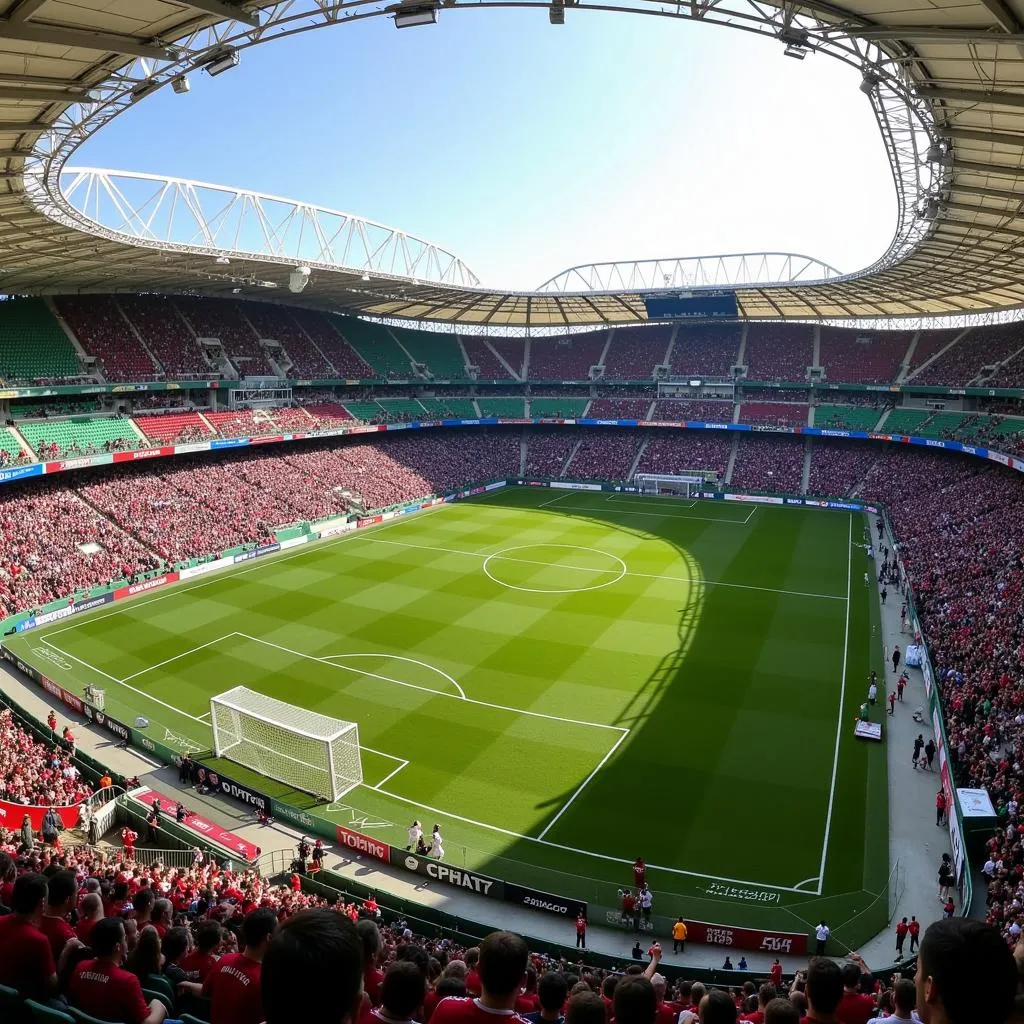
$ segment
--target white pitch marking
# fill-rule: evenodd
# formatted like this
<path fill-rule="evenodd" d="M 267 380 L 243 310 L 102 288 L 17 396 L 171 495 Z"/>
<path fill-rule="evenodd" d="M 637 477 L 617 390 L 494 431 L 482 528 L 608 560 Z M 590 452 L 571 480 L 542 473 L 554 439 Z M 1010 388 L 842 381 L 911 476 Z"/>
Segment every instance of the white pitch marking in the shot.
<path fill-rule="evenodd" d="M 566 491 L 560 494 L 555 498 L 544 502 L 537 506 L 539 508 L 549 507 L 571 496 L 575 492 L 571 491 Z"/>
<path fill-rule="evenodd" d="M 420 809 L 429 811 L 440 816 L 472 825 L 515 838 L 587 857 L 592 857 L 617 864 L 633 864 L 632 860 L 559 844 L 535 836 L 531 836 L 455 814 L 382 789 L 376 789 L 364 785 L 363 788 L 370 789 L 398 801 Z M 769 889 L 776 891 L 799 892 L 793 887 L 728 877 L 712 875 L 649 863 L 647 867 L 673 874 L 696 878 Z"/>
<path fill-rule="evenodd" d="M 389 654 L 357 653 L 332 656 L 324 656 L 319 659 L 330 663 L 339 660 L 372 657 L 388 658 L 419 665 L 444 677 L 456 689 L 463 700 L 467 699 L 464 691 L 460 684 L 450 675 L 442 670 L 420 660 L 404 656 Z M 345 666 L 336 665 L 334 667 L 401 685 L 414 686 L 414 684 L 406 683 L 389 677 L 355 669 L 349 669 Z M 427 687 L 415 687 L 432 693 L 441 692 L 433 690 Z"/>
<path fill-rule="evenodd" d="M 128 681 L 142 675 L 211 646 L 238 634 L 233 632 L 222 636 L 203 644 L 196 646 L 170 658 L 161 661 L 129 675 L 118 681 L 123 685 Z"/>
<path fill-rule="evenodd" d="M 849 548 L 852 543 L 852 524 L 853 516 L 852 511 L 849 515 L 849 539 L 847 548 L 848 570 L 847 574 L 846 615 L 840 697 L 833 764 L 827 814 L 819 872 L 817 894 L 821 896 L 823 884 L 833 809 L 843 722 L 850 618 L 850 595 L 852 555 Z"/>
<path fill-rule="evenodd" d="M 673 515 L 666 513 L 632 511 L 624 509 L 609 510 L 605 507 L 574 506 L 568 510 L 572 512 L 594 512 L 609 516 L 627 515 L 660 518 L 676 518 L 694 521 L 705 521 L 727 525 L 746 525 L 754 512 L 743 520 L 684 515 Z M 570 492 L 576 494 L 581 492 Z M 542 505 L 536 507 L 546 507 Z"/>
<path fill-rule="evenodd" d="M 618 582 L 629 572 L 626 563 L 619 557 L 598 549 L 574 545 L 537 543 L 507 547 L 486 556 L 482 566 L 483 572 L 494 582 L 510 589 L 523 592 L 547 594 L 579 593 L 601 589 Z M 614 578 L 587 587 L 551 589 L 530 588 L 507 583 L 495 577 L 488 569 L 488 564 L 493 559 L 537 564 L 550 568 L 561 568 L 595 572 L 603 574 L 619 572 Z M 620 569 L 595 569 L 579 566 L 562 566 L 549 562 L 515 558 L 504 553 L 535 547 L 545 547 L 588 551 L 601 554 L 618 562 Z"/>
<path fill-rule="evenodd" d="M 712 586 L 759 591 L 793 596 L 842 601 L 846 599 L 843 596 L 804 592 L 718 581 L 713 581 L 695 577 L 683 577 L 627 571 L 626 576 L 676 582 L 688 582 L 703 586 Z M 487 559 L 500 556 L 497 552 L 493 556 L 482 552 L 388 540 L 380 540 L 373 538 L 365 538 L 369 542 Z M 512 561 L 551 566 L 552 563 L 501 555 L 500 558 Z M 579 566 L 564 566 L 581 571 L 602 574 L 618 571 Z M 535 546 L 546 546 L 539 542 Z"/>
<path fill-rule="evenodd" d="M 811 883 L 818 883 L 820 887 L 821 879 L 817 875 L 797 883 L 794 889 L 798 891 L 802 891 L 804 886 L 808 885 Z"/>
<path fill-rule="evenodd" d="M 330 656 L 318 657 L 294 650 L 272 642 L 240 633 L 248 639 L 274 648 L 297 657 L 325 664 L 330 667 L 373 677 L 388 682 L 429 693 L 434 696 L 450 698 L 511 713 L 589 727 L 605 729 L 622 733 L 629 733 L 628 728 L 600 723 L 580 720 L 501 705 L 468 697 L 464 694 L 458 695 L 366 672 L 335 664 L 332 658 L 349 656 Z M 420 662 L 424 667 L 433 668 Z"/>
<path fill-rule="evenodd" d="M 381 781 L 371 788 L 378 791 L 397 774 L 405 768 L 411 762 L 405 760 L 397 766 Z"/>
<path fill-rule="evenodd" d="M 200 720 L 207 720 L 211 719 L 211 712 L 205 712 L 196 717 Z"/>
<path fill-rule="evenodd" d="M 672 498 L 667 496 L 644 494 L 628 495 L 624 492 L 610 492 L 605 499 L 606 503 L 628 505 L 632 503 L 631 499 L 639 499 L 643 501 L 662 501 L 668 503 L 677 508 L 688 509 L 695 507 L 697 503 L 696 499 L 689 500 Z M 692 518 L 684 516 L 671 516 L 666 513 L 667 517 Z"/>
<path fill-rule="evenodd" d="M 40 641 L 52 649 L 115 683 L 169 710 L 205 725 L 209 724 L 199 717 L 188 713 L 163 701 L 158 698 L 123 681 L 101 670 L 89 663 L 57 647 L 44 638 Z"/>
<path fill-rule="evenodd" d="M 588 784 L 607 762 L 626 738 L 627 733 L 623 733 L 593 770 L 574 792 L 537 837 L 542 840 Z"/>

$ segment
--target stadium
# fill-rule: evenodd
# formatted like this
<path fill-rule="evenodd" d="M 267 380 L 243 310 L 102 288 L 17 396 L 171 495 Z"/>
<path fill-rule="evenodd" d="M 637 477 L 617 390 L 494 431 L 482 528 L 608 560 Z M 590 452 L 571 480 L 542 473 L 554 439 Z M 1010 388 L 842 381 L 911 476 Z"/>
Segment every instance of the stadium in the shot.
<path fill-rule="evenodd" d="M 906 1007 L 895 975 L 940 977 L 926 940 L 932 925 L 989 946 L 972 984 L 995 994 L 1024 918 L 1020 805 L 1024 551 L 1024 267 L 1020 266 L 1024 12 L 998 0 L 951 7 L 713 4 L 522 2 L 554 27 L 599 10 L 737 28 L 794 60 L 831 56 L 856 75 L 890 167 L 897 209 L 892 240 L 872 264 L 848 274 L 815 257 L 780 250 L 572 265 L 528 292 L 486 285 L 460 256 L 405 231 L 309 201 L 170 175 L 84 166 L 77 152 L 119 116 L 142 118 L 151 99 L 233 71 L 269 43 L 372 18 L 420 28 L 493 3 L 175 0 L 5 0 L 0 5 L 0 416 L 0 902 L 28 927 L 48 899 L 56 987 L 34 986 L 3 955 L 16 947 L 0 916 L 0 1000 L 13 1019 L 130 1022 L 98 1011 L 56 941 L 90 919 L 77 893 L 99 896 L 151 1009 L 130 1024 L 173 1018 L 236 1024 L 218 990 L 172 971 L 214 921 L 223 962 L 279 941 L 255 931 L 261 909 L 299 934 L 312 908 L 331 907 L 358 921 L 367 997 L 384 1019 L 428 1021 L 453 961 L 470 968 L 446 994 L 481 997 L 483 1011 L 541 1012 L 536 978 L 556 973 L 570 1018 L 575 981 L 605 996 L 603 1021 L 655 1024 L 609 994 L 632 969 L 657 996 L 657 1024 L 688 1023 L 708 989 L 728 992 L 737 1017 L 762 1023 L 773 996 L 832 1021 L 823 992 L 838 978 L 879 1017 Z M 524 991 L 497 992 L 495 929 L 523 934 L 531 952 Z M 424 989 L 403 1013 L 379 987 L 421 956 Z M 252 1024 L 276 1021 L 266 973 Z"/>

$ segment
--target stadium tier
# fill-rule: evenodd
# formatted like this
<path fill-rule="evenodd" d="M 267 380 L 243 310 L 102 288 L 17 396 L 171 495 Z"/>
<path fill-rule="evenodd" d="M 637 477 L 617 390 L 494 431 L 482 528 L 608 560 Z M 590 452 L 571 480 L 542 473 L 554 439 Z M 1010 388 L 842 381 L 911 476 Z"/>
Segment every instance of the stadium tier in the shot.
<path fill-rule="evenodd" d="M 604 419 L 634 419 L 641 420 L 648 419 L 648 413 L 652 406 L 652 399 L 604 398 L 598 398 L 591 401 L 584 414 L 589 418 Z"/>
<path fill-rule="evenodd" d="M 777 402 L 752 402 L 744 401 L 740 407 L 738 421 L 742 423 L 787 426 L 807 426 L 809 406 L 804 404 Z"/>
<path fill-rule="evenodd" d="M 18 430 L 41 457 L 54 458 L 71 454 L 131 449 L 142 445 L 142 438 L 134 431 L 128 419 L 117 417 L 82 418 L 74 417 L 57 420 L 31 420 L 18 423 Z"/>
<path fill-rule="evenodd" d="M 0 378 L 10 382 L 50 381 L 79 376 L 82 372 L 75 349 L 44 301 L 39 299 L 8 299 L 0 304 Z"/>
<path fill-rule="evenodd" d="M 376 401 L 384 412 L 387 422 L 401 422 L 421 420 L 425 418 L 425 410 L 416 399 L 388 398 L 380 398 Z"/>
<path fill-rule="evenodd" d="M 869 406 L 823 405 L 814 408 L 814 427 L 846 430 L 869 431 L 874 429 L 880 418 L 883 410 Z"/>
<path fill-rule="evenodd" d="M 962 333 L 956 342 L 911 377 L 908 382 L 915 384 L 941 384 L 947 386 L 963 386 L 975 380 L 988 368 L 995 368 L 1024 348 L 1024 331 L 1018 323 L 973 328 Z"/>
<path fill-rule="evenodd" d="M 155 296 L 119 296 L 117 302 L 137 335 L 159 363 L 169 380 L 201 379 L 213 373 L 213 367 L 205 359 L 194 333 L 173 303 L 167 299 Z"/>
<path fill-rule="evenodd" d="M 805 443 L 803 439 L 760 435 L 745 436 L 739 440 L 730 482 L 735 488 L 762 491 L 778 491 L 796 493 L 802 491 L 802 479 L 805 457 Z"/>
<path fill-rule="evenodd" d="M 0 465 L 10 465 L 31 460 L 31 456 L 25 448 L 8 428 L 0 427 Z"/>
<path fill-rule="evenodd" d="M 183 412 L 149 416 L 134 416 L 134 422 L 151 441 L 162 443 L 182 443 L 210 438 L 214 432 L 210 426 L 197 412 Z"/>
<path fill-rule="evenodd" d="M 466 379 L 468 374 L 459 341 L 455 335 L 415 330 L 406 328 L 391 327 L 387 329 L 410 355 L 414 363 L 422 366 L 426 376 L 432 379 Z"/>
<path fill-rule="evenodd" d="M 419 403 L 425 411 L 427 418 L 434 419 L 449 419 L 454 418 L 471 419 L 478 418 L 480 414 L 477 410 L 472 399 L 450 397 L 452 398 L 419 398 Z"/>
<path fill-rule="evenodd" d="M 294 308 L 291 312 L 292 317 L 311 341 L 330 362 L 338 377 L 346 379 L 362 379 L 374 377 L 374 371 L 369 365 L 348 343 L 341 334 L 342 319 L 334 316 L 329 317 L 313 311 Z"/>
<path fill-rule="evenodd" d="M 244 316 L 238 303 L 225 300 L 215 301 L 193 297 L 177 297 L 174 303 L 188 322 L 196 338 L 218 341 L 240 376 L 279 376 L 278 371 L 271 364 L 253 326 Z"/>
<path fill-rule="evenodd" d="M 908 408 L 897 408 L 890 411 L 881 423 L 880 429 L 887 433 L 896 434 L 920 434 L 923 424 L 930 418 L 931 414 L 928 410 Z"/>
<path fill-rule="evenodd" d="M 805 381 L 813 360 L 813 327 L 800 324 L 770 324 L 752 323 L 747 328 L 744 360 L 748 368 L 747 375 L 751 380 L 768 381 Z"/>
<path fill-rule="evenodd" d="M 55 298 L 55 307 L 59 315 L 77 338 L 87 354 L 100 360 L 101 371 L 105 379 L 112 381 L 149 381 L 163 376 L 163 370 L 159 368 L 146 350 L 115 299 L 107 296 L 80 296 Z"/>
<path fill-rule="evenodd" d="M 521 419 L 526 415 L 524 398 L 494 397 L 482 394 L 477 401 L 482 416 L 488 417 L 511 418 Z"/>
<path fill-rule="evenodd" d="M 881 384 L 896 380 L 916 332 L 859 332 L 855 330 L 821 327 L 820 332 L 820 348 L 819 363 L 826 368 L 827 380 L 848 383 Z"/>
<path fill-rule="evenodd" d="M 611 340 L 604 358 L 602 379 L 617 380 L 643 380 L 652 378 L 656 366 L 665 365 L 668 348 L 673 332 L 671 326 L 655 325 L 647 328 L 619 328 L 612 332 Z"/>
<path fill-rule="evenodd" d="M 534 397 L 529 400 L 529 415 L 538 418 L 578 418 L 584 416 L 589 402 L 588 398 L 567 397 L 541 398 Z"/>
<path fill-rule="evenodd" d="M 533 380 L 588 380 L 591 376 L 591 369 L 599 363 L 608 341 L 609 331 L 598 331 L 558 337 L 538 337 L 531 340 L 529 348 L 528 379 Z"/>
<path fill-rule="evenodd" d="M 381 378 L 409 378 L 413 376 L 412 361 L 408 353 L 404 351 L 387 328 L 355 318 L 332 317 L 330 323 L 343 337 L 355 351 L 363 363 L 369 366 L 375 376 Z"/>
<path fill-rule="evenodd" d="M 692 474 L 696 472 L 711 472 L 724 481 L 733 442 L 733 438 L 718 432 L 690 431 L 660 431 L 651 434 L 643 448 L 636 472 L 676 475 Z"/>
<path fill-rule="evenodd" d="M 246 303 L 239 306 L 260 339 L 277 341 L 286 354 L 287 372 L 289 377 L 301 379 L 324 379 L 338 376 L 337 370 L 286 308 L 274 304 Z"/>
<path fill-rule="evenodd" d="M 686 376 L 691 375 L 727 378 L 731 373 L 732 366 L 738 363 L 741 334 L 741 329 L 735 325 L 690 326 L 679 326 L 675 334 L 670 355 L 670 367 L 673 374 Z"/>
<path fill-rule="evenodd" d="M 728 423 L 733 421 L 734 405 L 731 401 L 711 400 L 704 401 L 667 399 L 656 402 L 653 418 L 657 420 L 673 421 L 714 422 Z"/>
<path fill-rule="evenodd" d="M 484 380 L 510 380 L 514 377 L 509 368 L 496 351 L 490 345 L 487 339 L 475 336 L 461 336 L 460 340 L 467 357 L 469 365 L 475 367 L 477 379 Z"/>

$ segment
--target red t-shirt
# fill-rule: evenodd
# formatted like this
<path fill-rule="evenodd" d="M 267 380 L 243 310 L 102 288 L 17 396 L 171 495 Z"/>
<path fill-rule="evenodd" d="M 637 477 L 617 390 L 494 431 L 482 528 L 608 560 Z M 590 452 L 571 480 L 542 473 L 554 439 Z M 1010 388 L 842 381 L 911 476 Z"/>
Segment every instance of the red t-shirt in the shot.
<path fill-rule="evenodd" d="M 478 999 L 467 997 L 446 997 L 439 1002 L 431 1018 L 432 1024 L 495 1024 L 502 1021 L 506 1024 L 524 1024 L 523 1018 L 513 1010 L 495 1010 L 483 1007 Z"/>
<path fill-rule="evenodd" d="M 667 1003 L 664 1001 L 659 1001 L 656 1010 L 656 1019 L 655 1024 L 673 1024 L 678 1017 L 679 1011 L 675 1009 L 673 1004 Z"/>
<path fill-rule="evenodd" d="M 208 976 L 218 962 L 218 958 L 209 953 L 203 953 L 198 950 L 193 949 L 178 960 L 178 966 L 187 973 L 198 972 L 200 982 L 205 982 Z"/>
<path fill-rule="evenodd" d="M 92 934 L 92 930 L 96 927 L 96 919 L 89 917 L 83 917 L 75 926 L 75 933 L 78 937 L 78 941 L 84 946 L 89 946 L 89 939 Z"/>
<path fill-rule="evenodd" d="M 422 1019 L 424 1024 L 430 1021 L 433 1013 L 440 1000 L 436 992 L 432 990 L 425 995 L 423 1006 L 423 1014 Z"/>
<path fill-rule="evenodd" d="M 783 970 L 781 963 L 772 963 L 770 970 L 770 975 L 771 983 L 776 986 L 777 991 L 781 986 Z"/>
<path fill-rule="evenodd" d="M 56 970 L 50 943 L 44 934 L 23 918 L 12 914 L 0 918 L 0 983 L 15 988 L 26 998 L 45 1001 L 50 996 L 49 983 Z"/>
<path fill-rule="evenodd" d="M 479 996 L 482 992 L 481 980 L 478 972 L 474 967 L 467 972 L 465 980 L 466 990 L 471 996 Z"/>
<path fill-rule="evenodd" d="M 71 1004 L 91 1016 L 107 1021 L 117 1021 L 129 1024 L 142 1024 L 150 1012 L 137 977 L 111 963 L 93 959 L 82 962 L 75 969 L 69 984 L 69 995 Z"/>
<path fill-rule="evenodd" d="M 75 931 L 64 918 L 48 916 L 44 915 L 40 923 L 39 929 L 48 939 L 55 962 L 58 960 L 68 940 L 75 937 Z"/>
<path fill-rule="evenodd" d="M 203 986 L 203 995 L 211 998 L 211 1024 L 262 1024 L 264 1017 L 260 988 L 261 965 L 240 952 L 226 955 L 219 960 L 215 968 L 207 977 Z"/>
<path fill-rule="evenodd" d="M 517 998 L 514 1007 L 516 1013 L 522 1015 L 540 1011 L 540 1006 L 538 997 L 534 995 L 525 993 L 521 993 Z"/>
<path fill-rule="evenodd" d="M 639 887 L 643 885 L 645 881 L 646 871 L 646 864 L 640 861 L 638 861 L 633 863 L 633 869 L 635 885 Z"/>
<path fill-rule="evenodd" d="M 364 967 L 364 990 L 374 1006 L 379 1006 L 381 1002 L 381 986 L 384 978 L 384 974 L 371 964 Z"/>
<path fill-rule="evenodd" d="M 845 989 L 841 1000 L 835 1011 L 835 1015 L 840 1024 L 865 1024 L 874 1015 L 876 1008 L 874 998 L 854 992 Z"/>

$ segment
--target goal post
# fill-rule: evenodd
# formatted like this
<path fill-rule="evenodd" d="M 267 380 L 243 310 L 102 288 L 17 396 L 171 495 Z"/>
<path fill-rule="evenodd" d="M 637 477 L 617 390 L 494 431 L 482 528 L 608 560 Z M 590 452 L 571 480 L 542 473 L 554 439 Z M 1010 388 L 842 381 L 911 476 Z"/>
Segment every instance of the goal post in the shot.
<path fill-rule="evenodd" d="M 690 470 L 675 474 L 637 473 L 634 477 L 634 481 L 642 494 L 653 495 L 671 495 L 690 498 L 709 488 L 717 490 L 717 476 L 713 471 L 703 470 Z"/>
<path fill-rule="evenodd" d="M 242 686 L 211 697 L 211 718 L 214 754 L 314 796 L 335 801 L 363 781 L 357 724 L 312 712 Z"/>

